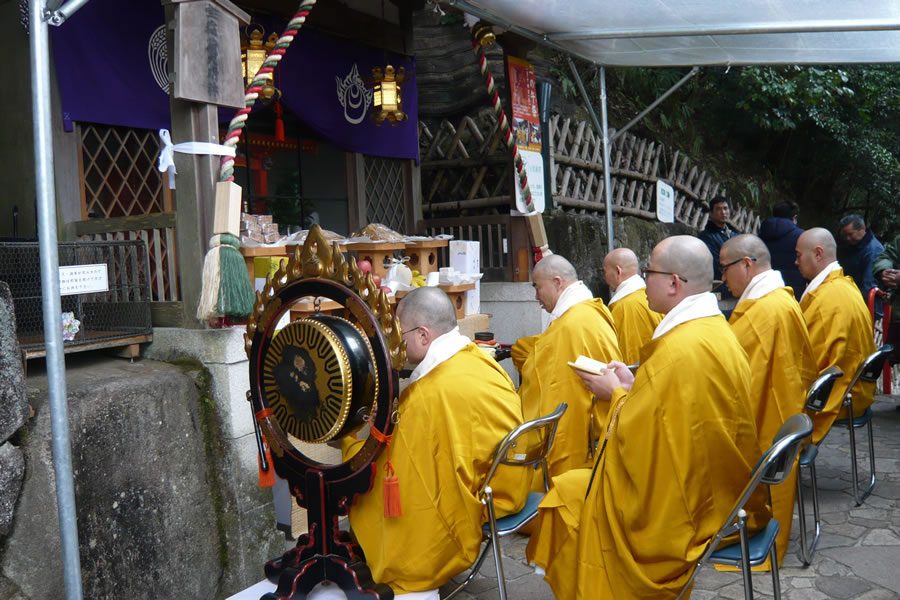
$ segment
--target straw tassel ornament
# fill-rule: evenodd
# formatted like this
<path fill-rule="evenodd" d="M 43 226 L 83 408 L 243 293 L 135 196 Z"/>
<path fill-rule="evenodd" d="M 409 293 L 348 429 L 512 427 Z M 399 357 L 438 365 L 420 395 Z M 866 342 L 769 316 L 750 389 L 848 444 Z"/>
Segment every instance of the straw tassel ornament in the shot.
<path fill-rule="evenodd" d="M 220 316 L 242 319 L 252 312 L 255 296 L 246 268 L 243 257 L 239 251 L 240 242 L 237 236 L 239 228 L 241 188 L 232 182 L 218 182 L 216 186 L 216 197 L 213 229 L 215 233 L 209 243 L 209 250 L 206 255 L 203 266 L 201 295 L 196 314 L 198 320 L 204 321 Z"/>

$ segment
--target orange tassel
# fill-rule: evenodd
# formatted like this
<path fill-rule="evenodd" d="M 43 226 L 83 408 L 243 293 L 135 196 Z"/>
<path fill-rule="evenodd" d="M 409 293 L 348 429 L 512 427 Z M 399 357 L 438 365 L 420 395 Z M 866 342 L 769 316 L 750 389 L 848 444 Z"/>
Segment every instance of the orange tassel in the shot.
<path fill-rule="evenodd" d="M 386 456 L 385 469 L 385 474 L 383 482 L 383 494 L 384 518 L 394 518 L 402 516 L 402 509 L 400 497 L 399 480 L 395 472 L 390 459 L 391 453 L 391 443 L 392 437 L 384 434 L 376 428 L 373 423 L 370 431 L 372 436 L 377 440 L 385 445 Z"/>
<path fill-rule="evenodd" d="M 383 491 L 384 513 L 384 518 L 394 518 L 402 516 L 402 510 L 398 477 L 395 473 L 391 462 L 388 460 L 385 466 L 385 475 L 383 483 Z"/>
<path fill-rule="evenodd" d="M 262 487 L 273 487 L 276 483 L 274 466 L 272 460 L 271 453 L 267 444 L 264 444 L 266 461 L 268 465 L 268 471 L 264 471 L 262 468 L 262 462 L 258 453 L 259 486 Z"/>

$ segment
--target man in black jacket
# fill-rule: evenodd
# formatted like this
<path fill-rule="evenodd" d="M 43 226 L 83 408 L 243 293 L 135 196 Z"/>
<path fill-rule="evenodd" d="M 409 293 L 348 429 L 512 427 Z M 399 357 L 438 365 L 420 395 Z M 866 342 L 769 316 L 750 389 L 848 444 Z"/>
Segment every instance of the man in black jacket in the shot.
<path fill-rule="evenodd" d="M 723 196 L 719 195 L 710 200 L 710 214 L 704 230 L 699 233 L 698 238 L 705 243 L 714 258 L 713 263 L 715 280 L 722 280 L 722 275 L 719 263 L 717 259 L 723 244 L 738 233 L 727 224 L 730 217 L 730 202 Z M 718 291 L 722 299 L 732 298 L 725 285 L 713 290 Z"/>
<path fill-rule="evenodd" d="M 786 285 L 791 287 L 798 302 L 801 297 L 807 285 L 795 263 L 795 250 L 797 241 L 804 230 L 797 226 L 798 206 L 794 201 L 784 201 L 776 204 L 772 209 L 772 216 L 764 221 L 760 226 L 759 235 L 769 250 L 771 257 L 772 268 L 781 272 Z"/>

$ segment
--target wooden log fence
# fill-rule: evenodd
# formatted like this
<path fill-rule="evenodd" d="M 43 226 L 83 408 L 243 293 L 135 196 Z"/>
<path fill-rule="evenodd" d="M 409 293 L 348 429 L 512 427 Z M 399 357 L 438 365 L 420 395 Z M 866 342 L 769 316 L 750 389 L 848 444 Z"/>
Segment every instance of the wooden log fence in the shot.
<path fill-rule="evenodd" d="M 445 119 L 436 125 L 419 124 L 422 163 L 423 218 L 450 218 L 455 211 L 461 216 L 501 214 L 513 206 L 513 185 L 512 164 L 499 136 L 497 123 L 491 111 L 486 109 L 473 116 L 464 117 L 455 125 Z M 689 157 L 660 143 L 625 133 L 615 144 L 610 157 L 613 213 L 656 220 L 656 182 L 662 178 L 675 189 L 675 220 L 702 230 L 708 218 L 708 202 L 720 191 L 720 185 Z M 602 141 L 588 122 L 553 115 L 549 125 L 551 192 L 555 206 L 563 210 L 585 214 L 603 213 L 606 209 L 602 157 Z M 761 220 L 752 210 L 734 204 L 731 223 L 737 230 L 756 233 Z"/>

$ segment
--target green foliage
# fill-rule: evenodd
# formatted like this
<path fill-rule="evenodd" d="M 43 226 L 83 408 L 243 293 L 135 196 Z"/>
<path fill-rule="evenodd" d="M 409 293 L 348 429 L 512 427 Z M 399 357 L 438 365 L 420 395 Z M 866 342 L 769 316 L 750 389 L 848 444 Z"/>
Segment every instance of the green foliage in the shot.
<path fill-rule="evenodd" d="M 659 138 L 684 152 L 718 175 L 738 201 L 762 210 L 781 199 L 795 199 L 801 206 L 801 224 L 831 226 L 843 212 L 862 212 L 882 235 L 900 230 L 900 69 L 889 65 L 848 66 L 764 66 L 724 69 L 707 67 L 641 121 L 634 133 Z M 610 105 L 616 121 L 623 123 L 672 86 L 687 72 L 687 68 L 619 68 L 608 70 Z M 599 104 L 596 86 L 590 86 L 593 101 Z"/>

